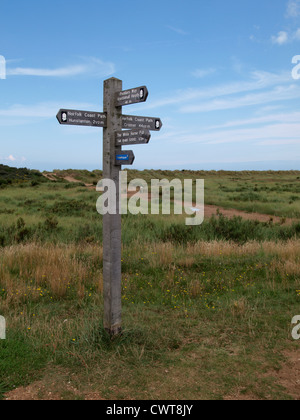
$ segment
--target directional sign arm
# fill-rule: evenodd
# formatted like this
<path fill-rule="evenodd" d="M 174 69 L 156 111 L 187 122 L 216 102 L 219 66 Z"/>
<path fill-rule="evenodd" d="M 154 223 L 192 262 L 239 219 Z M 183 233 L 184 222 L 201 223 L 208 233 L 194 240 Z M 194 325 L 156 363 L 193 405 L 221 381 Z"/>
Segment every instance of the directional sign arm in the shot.
<path fill-rule="evenodd" d="M 131 130 L 119 131 L 115 133 L 115 136 L 116 146 L 128 145 L 145 144 L 149 143 L 151 136 L 149 131 L 147 130 L 139 129 L 141 130 Z"/>
<path fill-rule="evenodd" d="M 122 128 L 127 129 L 142 129 L 156 131 L 160 131 L 163 125 L 161 119 L 156 117 L 146 117 L 127 115 L 122 115 Z"/>
<path fill-rule="evenodd" d="M 115 100 L 115 106 L 117 107 L 127 105 L 144 102 L 147 100 L 148 94 L 148 90 L 146 86 L 143 86 L 135 88 L 119 92 L 116 93 Z"/>
<path fill-rule="evenodd" d="M 86 111 L 64 109 L 60 109 L 56 117 L 59 123 L 65 125 L 75 125 L 84 126 L 99 127 L 101 128 L 106 127 L 107 121 L 107 117 L 106 113 Z"/>

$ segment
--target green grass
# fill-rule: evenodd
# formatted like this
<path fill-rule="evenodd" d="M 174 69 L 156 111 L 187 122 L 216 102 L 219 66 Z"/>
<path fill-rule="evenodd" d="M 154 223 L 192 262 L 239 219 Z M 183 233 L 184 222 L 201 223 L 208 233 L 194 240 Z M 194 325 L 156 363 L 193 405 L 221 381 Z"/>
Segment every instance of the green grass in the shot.
<path fill-rule="evenodd" d="M 199 227 L 187 227 L 184 223 L 184 215 L 122 216 L 122 282 L 123 334 L 112 341 L 103 329 L 102 272 L 102 218 L 96 211 L 95 205 L 99 194 L 73 183 L 44 181 L 36 184 L 23 179 L 0 190 L 0 312 L 7 320 L 7 339 L 0 342 L 0 395 L 38 380 L 49 390 L 57 392 L 65 399 L 83 399 L 87 393 L 94 392 L 107 399 L 220 399 L 234 395 L 265 399 L 291 399 L 292 395 L 274 377 L 284 363 L 286 351 L 297 351 L 298 343 L 291 338 L 291 319 L 299 313 L 300 291 L 300 234 L 299 221 L 289 225 L 248 221 L 238 218 L 228 219 L 221 214 L 208 220 Z M 206 181 L 206 203 L 265 212 L 271 215 L 299 218 L 299 172 L 253 173 L 205 172 L 129 171 L 129 179 L 144 178 L 204 177 Z M 59 176 L 74 176 L 84 183 L 93 183 L 100 172 L 70 171 L 54 171 Z M 77 391 L 67 389 L 69 381 Z"/>
<path fill-rule="evenodd" d="M 28 241 L 55 242 L 69 243 L 74 242 L 78 243 L 83 241 L 98 242 L 102 240 L 102 218 L 96 211 L 96 203 L 99 193 L 67 182 L 53 182 L 47 181 L 34 186 L 27 182 L 14 186 L 8 186 L 0 192 L 0 245 L 5 246 Z M 219 239 L 232 240 L 243 243 L 248 240 L 262 240 L 266 239 L 281 240 L 299 236 L 299 222 L 295 221 L 293 226 L 280 225 L 243 220 L 236 217 L 232 221 L 221 216 L 205 222 L 202 226 L 194 228 L 187 228 L 184 224 L 185 215 L 162 216 L 140 215 L 136 216 L 128 215 L 123 215 L 123 244 L 129 244 L 137 235 L 143 240 L 154 242 L 158 240 L 165 241 L 186 242 L 190 241 Z M 223 201 L 222 194 L 218 192 L 218 204 L 228 207 L 232 206 L 239 208 L 291 216 L 297 215 L 300 200 L 296 200 L 297 196 L 295 191 L 292 204 L 281 202 L 282 198 L 279 193 L 277 200 L 279 204 L 275 208 L 271 203 L 255 202 L 247 200 L 257 198 L 259 193 L 240 193 L 240 200 L 243 196 L 246 201 L 231 201 Z M 206 186 L 207 192 L 205 202 L 209 203 L 214 193 L 213 179 L 210 173 Z M 140 176 L 146 177 L 155 175 L 144 171 Z M 295 181 L 293 189 L 297 190 L 299 183 Z M 130 177 L 139 175 L 129 173 Z M 227 194 L 232 195 L 231 189 L 226 187 L 231 191 Z M 161 177 L 167 175 L 162 172 Z M 21 224 L 18 228 L 18 220 Z"/>
<path fill-rule="evenodd" d="M 48 355 L 43 348 L 37 346 L 25 337 L 23 331 L 14 330 L 10 332 L 6 340 L 0 340 L 0 352 L 1 356 L 0 361 L 0 399 L 3 399 L 4 393 L 21 386 L 28 385 L 39 377 L 39 372 L 45 365 L 48 359 Z"/>
<path fill-rule="evenodd" d="M 123 275 L 122 292 L 124 333 L 112 342 L 102 328 L 102 298 L 98 291 L 99 271 L 97 260 L 97 247 L 79 248 L 70 254 L 70 264 L 79 261 L 90 275 L 70 274 L 64 296 L 55 296 L 47 279 L 35 279 L 33 268 L 24 271 L 25 257 L 24 250 L 15 248 L 14 262 L 7 263 L 13 283 L 10 290 L 2 284 L 2 312 L 8 321 L 7 341 L 1 344 L 1 382 L 10 390 L 15 385 L 25 385 L 40 376 L 43 368 L 59 366 L 76 374 L 80 391 L 83 396 L 89 389 L 88 383 L 105 398 L 219 399 L 235 393 L 237 389 L 256 398 L 275 399 L 289 398 L 288 393 L 275 382 L 270 372 L 278 370 L 283 360 L 283 350 L 296 348 L 296 343 L 292 341 L 290 322 L 299 309 L 299 272 L 286 271 L 281 265 L 285 260 L 283 244 L 269 250 L 256 244 L 255 250 L 247 251 L 247 243 L 238 257 L 240 246 L 236 245 L 230 252 L 226 242 L 216 245 L 213 254 L 204 256 L 191 246 L 132 244 L 123 248 L 122 267 Z M 299 242 L 295 242 L 294 260 L 299 268 Z M 37 258 L 37 253 L 28 253 L 27 258 Z M 78 295 L 80 281 L 84 287 Z M 36 261 L 36 267 L 44 265 Z"/>

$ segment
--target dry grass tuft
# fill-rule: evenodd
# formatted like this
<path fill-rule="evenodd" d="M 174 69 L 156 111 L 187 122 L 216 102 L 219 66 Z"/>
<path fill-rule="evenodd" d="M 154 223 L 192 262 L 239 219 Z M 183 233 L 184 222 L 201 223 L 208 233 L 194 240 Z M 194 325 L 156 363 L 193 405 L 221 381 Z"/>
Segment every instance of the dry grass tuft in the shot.
<path fill-rule="evenodd" d="M 78 297 L 83 298 L 84 296 L 86 283 L 90 284 L 94 282 L 98 289 L 102 290 L 103 284 L 103 280 L 99 270 L 97 274 L 97 280 L 91 273 L 90 266 L 96 263 L 100 264 L 102 253 L 97 246 L 88 245 L 83 248 L 73 245 L 51 245 L 43 246 L 36 244 L 28 244 L 24 245 L 19 245 L 3 248 L 0 252 L 0 269 L 1 287 L 6 291 L 8 300 L 20 300 L 29 296 L 41 295 L 47 291 L 51 296 L 60 297 L 64 297 L 71 286 L 77 289 Z M 89 264 L 77 257 L 84 254 L 89 256 Z"/>

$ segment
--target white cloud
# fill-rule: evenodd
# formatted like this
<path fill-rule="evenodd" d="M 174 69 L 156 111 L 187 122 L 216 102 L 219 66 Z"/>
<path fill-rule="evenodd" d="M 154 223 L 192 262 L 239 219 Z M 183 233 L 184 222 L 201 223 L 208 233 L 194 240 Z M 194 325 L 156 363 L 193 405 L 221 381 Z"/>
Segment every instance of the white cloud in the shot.
<path fill-rule="evenodd" d="M 258 105 L 273 102 L 293 99 L 300 98 L 300 86 L 294 85 L 288 86 L 277 86 L 270 90 L 258 93 L 250 93 L 240 97 L 233 97 L 222 99 L 214 99 L 210 101 L 182 106 L 179 111 L 183 113 L 194 113 L 225 110 L 241 108 L 242 107 Z"/>
<path fill-rule="evenodd" d="M 17 160 L 16 159 L 13 155 L 9 155 L 5 160 L 6 160 L 13 162 Z"/>
<path fill-rule="evenodd" d="M 294 32 L 293 38 L 296 40 L 300 40 L 300 29 L 299 27 L 295 33 Z"/>
<path fill-rule="evenodd" d="M 299 16 L 300 14 L 300 0 L 289 0 L 287 7 L 286 13 L 286 17 L 294 18 Z"/>
<path fill-rule="evenodd" d="M 200 134 L 190 133 L 183 133 L 179 136 L 175 136 L 172 141 L 173 143 L 186 144 L 201 144 L 214 145 L 219 144 L 242 143 L 261 145 L 266 144 L 282 145 L 291 144 L 300 144 L 300 134 L 296 134 L 300 132 L 300 122 L 294 123 L 273 124 L 257 127 L 253 127 L 228 130 L 216 130 L 209 132 L 204 132 Z"/>
<path fill-rule="evenodd" d="M 4 163 L 5 164 L 14 163 L 16 164 L 23 163 L 27 160 L 24 156 L 20 157 L 16 157 L 11 154 L 9 156 L 5 157 L 0 157 L 0 161 Z"/>
<path fill-rule="evenodd" d="M 197 78 L 202 78 L 212 74 L 216 72 L 216 69 L 214 68 L 210 68 L 206 69 L 197 69 L 192 72 L 192 75 Z"/>
<path fill-rule="evenodd" d="M 76 109 L 96 111 L 99 107 L 99 104 L 97 105 L 89 103 L 82 103 L 70 102 L 66 101 L 61 103 L 51 102 L 46 102 L 28 105 L 18 104 L 13 105 L 5 109 L 0 109 L 0 126 L 13 126 L 22 125 L 30 123 L 39 123 L 43 119 L 53 119 L 56 123 L 56 115 L 60 108 L 72 109 Z"/>
<path fill-rule="evenodd" d="M 18 104 L 14 105 L 7 109 L 0 109 L 0 117 L 20 117 L 25 118 L 29 117 L 38 118 L 49 118 L 53 116 L 55 117 L 59 109 L 64 105 L 63 107 L 69 109 L 90 109 L 96 106 L 88 103 L 67 103 L 61 104 L 49 102 L 50 103 L 41 103 L 33 105 L 22 105 Z"/>
<path fill-rule="evenodd" d="M 103 77 L 111 75 L 115 73 L 115 65 L 110 62 L 105 62 L 97 58 L 93 57 L 81 57 L 81 61 L 84 63 L 64 67 L 60 67 L 52 69 L 48 68 L 31 68 L 21 67 L 11 68 L 7 68 L 7 76 L 26 76 L 49 77 L 67 77 L 83 75 L 95 76 L 99 77 Z"/>
<path fill-rule="evenodd" d="M 54 69 L 50 69 L 28 68 L 22 68 L 20 67 L 12 69 L 8 69 L 7 74 L 9 76 L 28 76 L 51 77 L 64 77 L 77 75 L 82 74 L 87 70 L 84 66 L 71 66 L 69 67 L 60 68 Z"/>
<path fill-rule="evenodd" d="M 258 125 L 263 124 L 267 125 L 273 123 L 296 123 L 300 121 L 300 112 L 278 113 L 270 114 L 258 117 L 228 121 L 222 125 L 205 127 L 208 130 L 213 130 L 225 128 L 230 128 L 242 126 Z M 270 107 L 271 112 L 275 107 Z"/>
<path fill-rule="evenodd" d="M 289 36 L 287 32 L 285 31 L 281 31 L 276 35 L 278 36 L 272 36 L 272 42 L 275 44 L 282 45 L 288 42 L 289 40 Z"/>
<path fill-rule="evenodd" d="M 291 33 L 289 33 L 285 31 L 281 31 L 276 35 L 278 36 L 272 36 L 271 39 L 272 43 L 280 46 L 294 41 L 300 41 L 300 28 L 298 28 L 295 32 Z"/>
<path fill-rule="evenodd" d="M 167 25 L 166 27 L 174 32 L 175 32 L 180 35 L 183 35 L 184 36 L 189 34 L 185 31 L 177 27 L 172 27 L 174 26 Z"/>
<path fill-rule="evenodd" d="M 279 84 L 291 82 L 291 76 L 290 72 L 273 73 L 262 71 L 254 71 L 250 73 L 250 80 L 246 81 L 241 81 L 224 84 L 201 89 L 190 88 L 178 91 L 174 94 L 165 97 L 144 105 L 144 109 L 149 109 L 179 104 L 190 103 L 193 101 L 207 99 L 236 94 L 240 94 L 246 92 L 250 92 L 267 88 Z"/>

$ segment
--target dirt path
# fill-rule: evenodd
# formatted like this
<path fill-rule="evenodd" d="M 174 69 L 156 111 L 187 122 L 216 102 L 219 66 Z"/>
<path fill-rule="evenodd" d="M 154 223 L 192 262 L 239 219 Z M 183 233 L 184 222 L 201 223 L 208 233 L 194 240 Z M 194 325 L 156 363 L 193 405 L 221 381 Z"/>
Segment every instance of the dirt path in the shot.
<path fill-rule="evenodd" d="M 58 181 L 58 179 L 63 179 L 71 183 L 83 183 L 83 182 L 79 180 L 74 178 L 75 177 L 67 176 L 63 177 L 59 176 L 55 173 L 51 174 L 52 173 L 43 173 L 43 176 L 52 181 Z M 90 184 L 84 183 L 85 187 L 86 187 L 89 189 L 94 189 L 97 187 L 92 184 Z"/>
<path fill-rule="evenodd" d="M 249 213 L 245 211 L 234 209 L 226 209 L 222 207 L 214 205 L 209 205 L 205 204 L 204 215 L 205 219 L 210 219 L 213 215 L 216 216 L 221 213 L 224 216 L 228 218 L 232 218 L 235 216 L 239 216 L 246 220 L 255 220 L 260 222 L 273 223 L 279 223 L 283 225 L 289 225 L 293 223 L 298 221 L 297 219 L 293 219 L 287 218 L 284 220 L 280 217 L 275 216 L 267 214 L 255 213 Z M 128 192 L 128 197 L 130 197 L 136 193 L 133 192 Z M 198 209 L 196 208 L 201 208 L 195 204 L 193 204 L 193 208 Z M 148 195 L 148 200 L 151 201 L 151 192 Z M 142 197 L 147 199 L 146 195 L 141 194 Z M 176 202 L 177 204 L 181 204 L 180 202 Z"/>
<path fill-rule="evenodd" d="M 235 216 L 239 216 L 246 220 L 254 220 L 262 222 L 267 222 L 280 223 L 284 225 L 289 225 L 299 220 L 287 218 L 283 221 L 281 217 L 273 216 L 268 214 L 254 213 L 249 213 L 245 211 L 234 209 L 226 209 L 219 206 L 213 205 L 205 205 L 205 219 L 208 219 L 214 215 L 218 215 L 218 213 L 222 213 L 225 217 L 231 218 Z M 59 178 L 63 179 L 71 183 L 81 183 L 83 182 L 71 176 L 60 177 L 55 173 L 42 173 L 46 178 L 52 181 L 58 181 Z M 95 190 L 96 186 L 92 184 L 86 184 L 85 182 L 84 186 L 90 190 Z M 128 197 L 130 197 L 136 193 L 134 192 L 128 192 Z M 151 200 L 151 192 L 148 195 L 148 200 Z"/>
<path fill-rule="evenodd" d="M 58 179 L 56 178 L 56 174 L 45 173 L 41 174 L 49 180 L 52 181 L 57 181 Z"/>
<path fill-rule="evenodd" d="M 235 216 L 239 216 L 243 218 L 243 219 L 260 221 L 261 222 L 266 222 L 281 223 L 285 225 L 287 224 L 291 224 L 297 220 L 287 219 L 283 222 L 282 218 L 266 214 L 254 213 L 247 213 L 247 212 L 234 209 L 226 209 L 213 205 L 205 205 L 205 218 L 209 218 L 213 215 L 217 215 L 219 211 L 221 213 L 226 217 L 231 218 Z"/>

